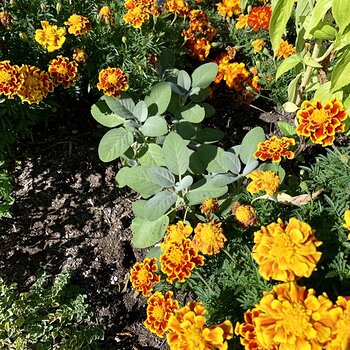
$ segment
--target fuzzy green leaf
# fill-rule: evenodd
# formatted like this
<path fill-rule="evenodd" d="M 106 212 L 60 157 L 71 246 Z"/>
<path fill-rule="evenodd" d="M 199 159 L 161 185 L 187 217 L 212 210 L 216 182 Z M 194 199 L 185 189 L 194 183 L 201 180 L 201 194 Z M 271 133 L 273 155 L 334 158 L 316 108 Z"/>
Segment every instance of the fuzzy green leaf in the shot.
<path fill-rule="evenodd" d="M 260 127 L 255 127 L 246 134 L 242 141 L 240 149 L 240 157 L 243 163 L 247 164 L 252 161 L 255 160 L 254 153 L 256 152 L 259 143 L 264 141 L 265 139 L 265 135 L 264 130 Z"/>
<path fill-rule="evenodd" d="M 91 109 L 91 113 L 94 119 L 98 122 L 104 126 L 111 128 L 113 128 L 124 123 L 124 119 L 119 116 L 111 111 L 106 102 L 102 100 L 101 100 L 92 105 Z"/>
<path fill-rule="evenodd" d="M 224 152 L 222 156 L 222 161 L 225 163 L 228 170 L 234 174 L 239 174 L 239 173 L 241 169 L 241 163 L 237 155 L 231 152 Z"/>
<path fill-rule="evenodd" d="M 189 74 L 185 71 L 184 70 L 180 70 L 178 74 L 177 80 L 177 84 L 187 91 L 190 89 L 191 85 L 191 78 Z"/>
<path fill-rule="evenodd" d="M 149 95 L 145 97 L 145 102 L 149 109 L 149 114 L 151 115 L 162 114 L 166 111 L 171 99 L 172 92 L 170 84 L 167 82 L 160 82 L 152 87 Z"/>
<path fill-rule="evenodd" d="M 112 96 L 104 96 L 100 99 L 105 101 L 107 101 L 106 102 L 108 106 L 111 110 L 113 112 L 117 115 L 123 118 L 134 118 L 133 112 L 135 107 L 135 104 L 133 100 L 125 94 L 120 97 L 121 98 L 116 98 Z"/>
<path fill-rule="evenodd" d="M 187 170 L 189 165 L 189 152 L 184 141 L 181 136 L 171 131 L 166 137 L 164 141 L 163 146 L 164 157 L 167 167 L 173 174 L 180 175 L 184 174 Z"/>
<path fill-rule="evenodd" d="M 148 109 L 146 103 L 142 100 L 136 104 L 136 105 L 133 112 L 134 116 L 141 122 L 143 122 L 147 119 L 148 115 Z"/>
<path fill-rule="evenodd" d="M 200 123 L 205 117 L 205 108 L 200 106 L 199 104 L 189 104 L 191 105 L 181 107 L 180 110 L 180 114 L 183 119 L 189 122 L 194 123 Z"/>
<path fill-rule="evenodd" d="M 183 189 L 187 188 L 192 185 L 193 181 L 193 180 L 192 176 L 188 175 L 187 175 L 177 183 L 176 182 L 175 188 L 176 192 L 182 191 Z"/>
<path fill-rule="evenodd" d="M 220 130 L 211 128 L 203 128 L 205 129 L 200 129 L 197 133 L 194 139 L 197 142 L 203 144 L 207 144 L 214 143 L 219 141 L 224 137 L 224 133 Z"/>
<path fill-rule="evenodd" d="M 190 162 L 189 166 L 192 173 L 194 174 L 198 174 L 199 175 L 204 173 L 210 163 L 211 162 L 215 159 L 219 149 L 218 147 L 213 145 L 208 145 L 202 144 L 197 148 L 195 152 L 193 152 L 190 156 Z M 220 149 L 222 151 L 223 153 L 223 149 Z"/>
<path fill-rule="evenodd" d="M 228 186 L 217 187 L 213 184 L 212 180 L 208 179 L 202 179 L 194 184 L 191 188 L 189 192 L 185 196 L 189 202 L 190 205 L 194 205 L 202 203 L 206 198 L 218 198 L 225 194 L 228 190 Z"/>
<path fill-rule="evenodd" d="M 218 69 L 218 65 L 215 63 L 205 63 L 194 70 L 192 74 L 192 88 L 198 87 L 202 89 L 207 88 L 212 82 L 216 76 L 217 74 Z"/>
<path fill-rule="evenodd" d="M 154 137 L 161 136 L 166 134 L 168 130 L 168 126 L 167 123 L 163 117 L 159 115 L 155 115 L 148 118 L 145 122 L 140 128 L 140 131 L 146 136 L 150 137 Z"/>
<path fill-rule="evenodd" d="M 151 144 L 146 145 L 146 149 L 142 155 L 138 157 L 138 159 L 140 163 L 140 165 L 145 166 L 164 166 L 165 162 L 162 147 L 154 143 L 149 143 Z"/>
<path fill-rule="evenodd" d="M 174 176 L 168 169 L 160 167 L 149 167 L 148 170 L 147 176 L 150 178 L 153 183 L 166 188 L 173 187 L 175 184 L 175 178 Z"/>
<path fill-rule="evenodd" d="M 284 60 L 282 62 L 278 67 L 275 78 L 276 80 L 284 74 L 295 67 L 297 65 L 302 62 L 303 58 L 300 54 L 295 54 L 291 56 L 290 56 Z"/>
<path fill-rule="evenodd" d="M 135 216 L 141 217 L 141 218 L 145 219 L 147 218 L 145 212 L 145 204 L 148 202 L 145 200 L 139 199 L 141 200 L 137 200 L 132 203 L 132 210 Z"/>
<path fill-rule="evenodd" d="M 151 221 L 157 220 L 159 218 L 164 214 L 165 214 L 168 209 L 175 203 L 177 199 L 177 195 L 173 192 L 165 191 L 163 191 L 158 193 L 147 201 L 144 208 L 145 214 L 148 220 Z"/>
<path fill-rule="evenodd" d="M 282 121 L 278 121 L 277 124 L 283 135 L 283 136 L 288 137 L 292 137 L 290 136 L 296 135 L 296 130 L 295 126 L 290 124 L 287 122 Z"/>

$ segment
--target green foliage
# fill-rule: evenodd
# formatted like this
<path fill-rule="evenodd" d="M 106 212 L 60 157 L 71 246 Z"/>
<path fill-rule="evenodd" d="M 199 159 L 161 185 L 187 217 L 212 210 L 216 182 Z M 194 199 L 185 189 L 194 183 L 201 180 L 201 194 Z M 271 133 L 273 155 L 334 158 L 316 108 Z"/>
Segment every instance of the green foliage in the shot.
<path fill-rule="evenodd" d="M 52 277 L 43 272 L 28 291 L 19 293 L 16 284 L 9 284 L 0 278 L 0 348 L 23 350 L 30 349 L 97 349 L 97 340 L 103 339 L 103 330 L 99 328 L 91 328 L 81 325 L 90 319 L 85 295 L 76 293 L 70 284 L 70 273 L 64 272 L 58 275 L 51 281 Z"/>
<path fill-rule="evenodd" d="M 10 209 L 14 202 L 14 199 L 11 195 L 12 187 L 10 179 L 6 171 L 1 169 L 4 163 L 4 162 L 0 161 L 0 219 L 3 217 L 11 218 Z"/>

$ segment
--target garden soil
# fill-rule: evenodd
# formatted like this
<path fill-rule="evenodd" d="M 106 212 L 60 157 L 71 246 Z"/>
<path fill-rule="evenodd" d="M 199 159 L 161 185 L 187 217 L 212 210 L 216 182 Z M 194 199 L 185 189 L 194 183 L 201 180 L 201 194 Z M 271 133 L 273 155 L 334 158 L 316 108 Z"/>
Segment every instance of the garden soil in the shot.
<path fill-rule="evenodd" d="M 17 283 L 22 290 L 27 289 L 36 279 L 38 271 L 43 268 L 53 275 L 65 269 L 74 269 L 73 283 L 82 288 L 94 314 L 91 325 L 103 325 L 105 332 L 105 348 L 129 350 L 161 350 L 168 349 L 164 339 L 159 339 L 148 332 L 143 325 L 146 301 L 144 297 L 135 294 L 129 281 L 129 270 L 134 263 L 143 259 L 147 251 L 134 249 L 130 243 L 131 235 L 130 226 L 133 216 L 131 209 L 132 202 L 137 198 L 137 194 L 126 188 L 119 189 L 115 186 L 114 179 L 120 165 L 116 162 L 106 164 L 99 160 L 97 152 L 98 143 L 105 130 L 98 127 L 87 111 L 81 116 L 58 118 L 50 122 L 47 128 L 32 128 L 31 138 L 18 143 L 11 156 L 10 173 L 14 185 L 13 194 L 16 200 L 12 210 L 13 218 L 1 222 L 0 247 L 0 274 Z M 267 134 L 275 132 L 274 121 L 287 117 L 277 113 L 263 111 L 237 103 L 231 96 L 226 96 L 226 104 L 218 103 L 216 107 L 220 116 L 212 126 L 225 131 L 226 135 L 224 143 L 229 146 L 239 143 L 246 132 L 254 126 L 262 124 Z"/>

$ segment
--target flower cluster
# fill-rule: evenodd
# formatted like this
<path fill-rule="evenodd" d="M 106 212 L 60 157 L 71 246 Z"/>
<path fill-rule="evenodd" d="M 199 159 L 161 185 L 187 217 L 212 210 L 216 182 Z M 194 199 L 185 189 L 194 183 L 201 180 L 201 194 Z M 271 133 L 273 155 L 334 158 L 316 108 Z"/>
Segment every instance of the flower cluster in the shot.
<path fill-rule="evenodd" d="M 295 218 L 291 218 L 287 224 L 280 219 L 275 223 L 270 223 L 267 227 L 263 226 L 254 235 L 254 245 L 252 253 L 253 258 L 259 265 L 259 273 L 266 279 L 273 279 L 285 282 L 290 281 L 294 281 L 302 277 L 309 277 L 315 269 L 318 262 L 322 254 L 316 250 L 323 243 L 316 239 L 313 229 L 306 223 Z"/>
<path fill-rule="evenodd" d="M 277 54 L 276 53 L 277 59 L 280 59 L 282 57 L 285 59 L 290 56 L 294 54 L 295 54 L 296 51 L 292 44 L 289 44 L 288 41 L 281 39 L 279 48 Z"/>
<path fill-rule="evenodd" d="M 48 21 L 41 21 L 41 25 L 43 29 L 37 29 L 35 32 L 35 40 L 45 49 L 49 52 L 52 52 L 61 48 L 66 40 L 65 34 L 66 35 L 66 28 L 59 28 L 55 25 L 50 25 Z"/>
<path fill-rule="evenodd" d="M 247 23 L 251 28 L 254 31 L 261 29 L 268 31 L 269 29 L 269 25 L 272 13 L 272 9 L 271 6 L 264 6 L 260 7 L 253 7 L 250 13 L 248 14 Z"/>
<path fill-rule="evenodd" d="M 218 11 L 219 14 L 225 17 L 229 17 L 230 18 L 234 16 L 232 15 L 236 15 L 240 14 L 241 11 L 240 0 L 222 0 L 220 3 L 216 4 Z"/>
<path fill-rule="evenodd" d="M 120 96 L 120 91 L 127 91 L 129 87 L 128 83 L 128 79 L 125 73 L 119 68 L 115 68 L 107 67 L 109 68 L 103 69 L 99 72 L 99 81 L 97 85 L 97 89 L 103 90 L 103 93 L 108 96 L 112 96 L 116 97 Z"/>
<path fill-rule="evenodd" d="M 344 122 L 348 117 L 348 110 L 344 108 L 341 102 L 338 98 L 333 97 L 331 100 L 324 104 L 320 100 L 316 100 L 313 102 L 307 100 L 302 103 L 301 108 L 297 113 L 297 119 L 298 123 L 296 131 L 299 136 L 309 137 L 313 143 L 320 144 L 325 147 L 333 144 L 335 138 L 335 134 L 346 131 Z"/>
<path fill-rule="evenodd" d="M 77 70 L 78 65 L 75 61 L 71 61 L 66 57 L 61 56 L 57 56 L 57 58 L 50 61 L 48 71 L 52 80 L 52 81 L 55 86 L 62 85 L 66 89 L 75 84 L 75 82 L 79 79 L 78 68 Z"/>
<path fill-rule="evenodd" d="M 189 6 L 187 2 L 183 0 L 168 0 L 164 2 L 163 6 L 166 12 L 176 14 L 180 16 L 185 16 L 189 14 Z"/>
<path fill-rule="evenodd" d="M 186 225 L 180 220 L 174 225 L 168 225 L 166 231 L 166 235 L 163 241 L 160 246 L 162 250 L 165 250 L 168 243 L 170 243 L 174 241 L 182 241 L 182 240 L 187 238 L 192 234 L 193 230 L 193 229 L 190 225 Z"/>
<path fill-rule="evenodd" d="M 3 94 L 10 99 L 13 99 L 15 94 L 17 94 L 24 82 L 24 76 L 20 69 L 17 65 L 11 65 L 9 61 L 0 61 L 0 96 Z"/>
<path fill-rule="evenodd" d="M 254 157 L 255 157 L 263 161 L 270 159 L 274 162 L 280 162 L 282 159 L 282 157 L 286 157 L 288 159 L 294 159 L 294 153 L 288 149 L 296 144 L 294 138 L 289 138 L 285 137 L 279 138 L 276 136 L 272 136 L 271 138 L 258 144 L 258 150 L 254 153 Z"/>
<path fill-rule="evenodd" d="M 247 187 L 247 191 L 253 194 L 263 191 L 268 195 L 273 195 L 277 190 L 280 184 L 280 179 L 276 173 L 269 171 L 256 170 L 245 176 L 252 180 Z"/>
<path fill-rule="evenodd" d="M 157 4 L 157 0 L 126 0 L 123 6 L 127 9 L 127 13 L 123 16 L 123 20 L 127 23 L 131 25 L 135 28 L 141 28 L 142 24 L 149 21 L 150 15 L 157 17 L 161 14 L 161 10 Z"/>
<path fill-rule="evenodd" d="M 73 14 L 72 14 L 65 23 L 68 27 L 68 32 L 76 36 L 80 36 L 85 34 L 91 31 L 91 23 L 88 18 L 85 17 L 81 15 Z"/>

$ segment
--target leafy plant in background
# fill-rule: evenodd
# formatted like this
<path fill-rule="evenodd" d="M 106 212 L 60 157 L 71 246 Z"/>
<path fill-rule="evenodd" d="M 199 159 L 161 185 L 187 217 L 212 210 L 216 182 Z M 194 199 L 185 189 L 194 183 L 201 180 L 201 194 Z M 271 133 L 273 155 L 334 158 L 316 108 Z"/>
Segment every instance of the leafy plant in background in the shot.
<path fill-rule="evenodd" d="M 12 187 L 10 179 L 6 171 L 1 169 L 3 166 L 4 162 L 0 160 L 0 219 L 4 217 L 9 218 L 11 217 L 10 210 L 14 202 L 14 198 L 11 195 Z"/>

